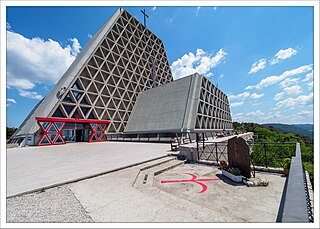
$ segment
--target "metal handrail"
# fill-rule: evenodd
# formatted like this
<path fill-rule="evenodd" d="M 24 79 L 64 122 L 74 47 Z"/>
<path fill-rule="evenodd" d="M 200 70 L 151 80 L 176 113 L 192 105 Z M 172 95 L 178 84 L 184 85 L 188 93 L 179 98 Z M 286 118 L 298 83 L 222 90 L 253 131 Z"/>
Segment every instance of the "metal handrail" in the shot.
<path fill-rule="evenodd" d="M 308 208 L 307 203 L 305 191 L 304 177 L 304 173 L 301 156 L 300 143 L 296 143 L 296 156 L 292 157 L 287 185 L 284 191 L 285 195 L 283 205 L 283 209 L 282 213 L 281 222 L 288 223 L 295 223 L 293 222 L 305 223 L 309 222 Z"/>

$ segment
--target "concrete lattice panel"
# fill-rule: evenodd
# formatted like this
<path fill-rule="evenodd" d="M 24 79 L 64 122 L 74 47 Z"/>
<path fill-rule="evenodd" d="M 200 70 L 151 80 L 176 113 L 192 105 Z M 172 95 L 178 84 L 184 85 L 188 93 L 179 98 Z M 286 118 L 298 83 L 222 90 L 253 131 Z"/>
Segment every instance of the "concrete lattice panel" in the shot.
<path fill-rule="evenodd" d="M 38 116 L 45 117 L 59 117 L 72 118 L 79 117 L 88 119 L 111 120 L 107 130 L 108 133 L 114 133 L 123 132 L 133 108 L 139 92 L 145 91 L 150 88 L 165 84 L 173 80 L 170 68 L 162 41 L 136 19 L 126 11 L 120 8 L 101 28 L 94 36 L 66 72 L 51 92 L 31 114 L 26 119 L 15 134 L 17 136 L 21 136 L 35 133 L 38 129 L 37 125 L 34 118 Z"/>
<path fill-rule="evenodd" d="M 202 130 L 210 129 L 215 130 L 232 129 L 232 124 L 230 110 L 229 102 L 227 96 L 217 87 L 206 78 L 202 76 L 200 94 L 197 113 L 195 129 Z"/>
<path fill-rule="evenodd" d="M 191 132 L 212 132 L 232 129 L 232 123 L 227 95 L 225 94 L 206 78 L 196 73 L 156 88 L 153 88 L 144 92 L 140 93 L 128 123 L 125 129 L 125 133 L 158 133 L 163 132 L 168 133 Z"/>

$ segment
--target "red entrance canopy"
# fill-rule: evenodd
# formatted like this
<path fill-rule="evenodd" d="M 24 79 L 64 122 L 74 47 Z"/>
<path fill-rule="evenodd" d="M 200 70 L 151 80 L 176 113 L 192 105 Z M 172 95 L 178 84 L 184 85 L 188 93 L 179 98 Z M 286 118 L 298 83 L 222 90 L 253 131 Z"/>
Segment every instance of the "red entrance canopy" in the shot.
<path fill-rule="evenodd" d="M 107 137 L 105 131 L 107 127 L 110 122 L 106 120 L 79 119 L 67 118 L 57 118 L 49 117 L 51 118 L 39 117 L 35 117 L 36 120 L 39 126 L 42 131 L 42 135 L 38 141 L 37 146 L 51 145 L 60 144 L 65 144 L 66 142 L 62 134 L 63 129 L 67 123 L 88 123 L 91 130 L 91 134 L 89 138 L 88 137 L 88 142 L 94 142 L 107 141 Z"/>
<path fill-rule="evenodd" d="M 37 117 L 35 118 L 37 121 L 44 122 L 70 122 L 83 123 L 87 123 L 104 124 L 109 124 L 109 121 L 105 120 L 101 120 L 83 119 L 65 118 L 55 118 L 51 117 L 47 118 L 43 117 Z"/>

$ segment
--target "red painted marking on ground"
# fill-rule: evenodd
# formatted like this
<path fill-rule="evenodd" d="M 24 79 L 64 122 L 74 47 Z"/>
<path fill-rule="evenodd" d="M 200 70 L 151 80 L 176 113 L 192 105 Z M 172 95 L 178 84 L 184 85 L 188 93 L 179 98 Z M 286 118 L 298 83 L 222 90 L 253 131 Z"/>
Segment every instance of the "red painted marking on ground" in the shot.
<path fill-rule="evenodd" d="M 185 183 L 190 182 L 198 184 L 202 187 L 202 190 L 198 193 L 204 193 L 208 188 L 206 184 L 202 183 L 203 182 L 207 182 L 219 180 L 221 179 L 217 178 L 207 178 L 197 179 L 197 175 L 188 173 L 184 173 L 191 176 L 192 178 L 189 180 L 163 180 L 159 182 L 162 183 Z"/>

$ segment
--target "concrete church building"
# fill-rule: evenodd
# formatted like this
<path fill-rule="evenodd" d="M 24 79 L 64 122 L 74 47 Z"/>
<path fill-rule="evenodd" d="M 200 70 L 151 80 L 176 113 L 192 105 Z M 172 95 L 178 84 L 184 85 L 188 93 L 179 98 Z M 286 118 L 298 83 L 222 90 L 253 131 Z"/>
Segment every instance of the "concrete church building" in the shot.
<path fill-rule="evenodd" d="M 37 104 L 11 138 L 10 143 L 18 143 L 22 145 L 49 145 L 83 141 L 90 142 L 112 140 L 136 140 L 159 141 L 186 134 L 202 132 L 209 133 L 232 129 L 232 125 L 228 99 L 226 95 L 207 79 L 197 74 L 173 81 L 172 75 L 162 41 L 148 29 L 124 9 L 119 8 L 91 39 L 76 59 L 67 70 L 49 94 Z"/>

